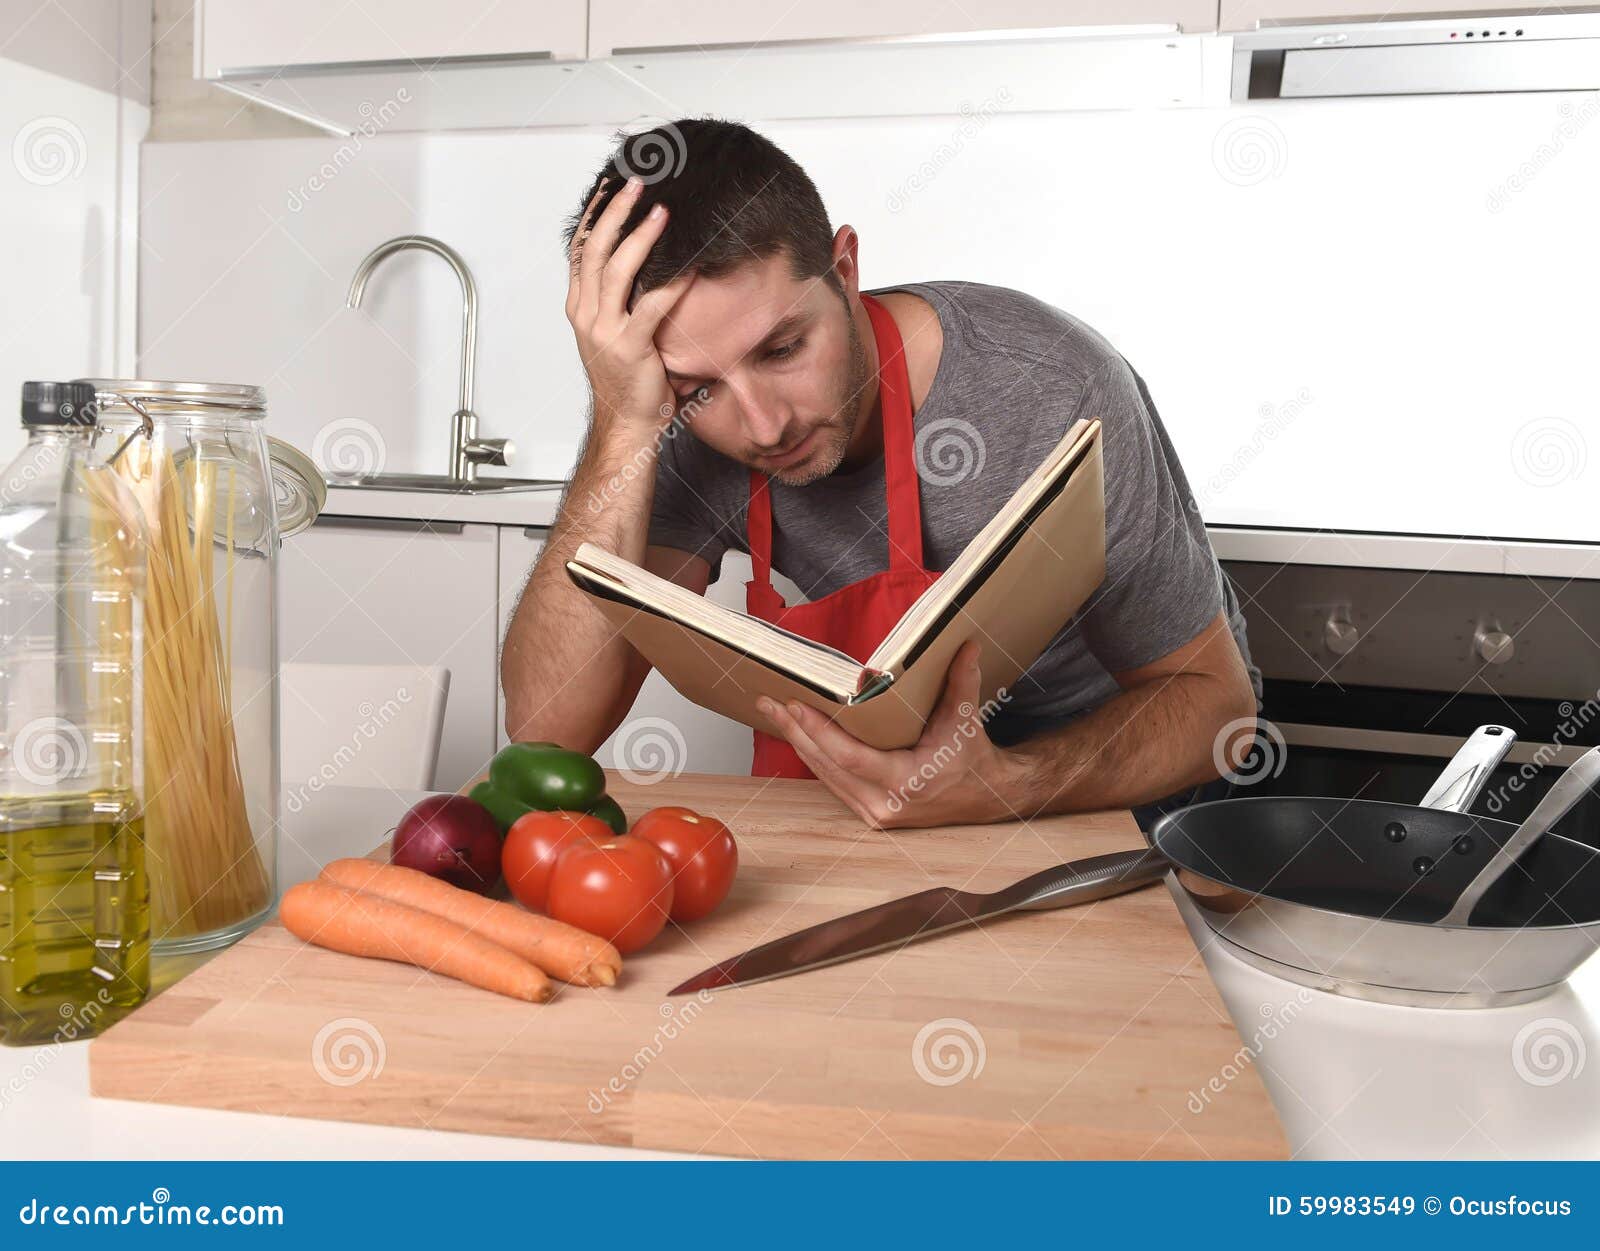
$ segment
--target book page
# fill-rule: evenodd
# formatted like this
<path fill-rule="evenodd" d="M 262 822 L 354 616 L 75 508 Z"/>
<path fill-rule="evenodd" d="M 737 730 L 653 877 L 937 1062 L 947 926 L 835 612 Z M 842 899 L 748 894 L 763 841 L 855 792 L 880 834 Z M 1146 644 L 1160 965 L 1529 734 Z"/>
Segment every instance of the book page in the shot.
<path fill-rule="evenodd" d="M 978 703 L 983 706 L 1011 687 L 1070 618 L 1087 602 L 1106 575 L 1102 442 L 1095 438 L 1084 447 L 1082 457 L 1056 490 L 1041 499 L 1031 523 L 1012 528 L 958 600 L 949 606 L 906 657 L 888 693 L 859 705 L 864 708 L 883 703 L 909 707 L 926 715 L 942 694 L 955 653 L 969 640 L 978 644 L 980 676 Z"/>
<path fill-rule="evenodd" d="M 1013 530 L 1028 519 L 1056 492 L 1100 435 L 1099 420 L 1079 419 L 1064 435 L 1056 447 L 970 543 L 952 565 L 916 601 L 867 660 L 867 668 L 898 675 L 926 640 L 925 634 L 947 616 L 950 609 L 963 601 L 971 589 L 971 584 L 995 552 L 1015 537 Z"/>
<path fill-rule="evenodd" d="M 851 697 L 867 678 L 862 666 L 847 654 L 752 617 L 683 588 L 597 546 L 585 542 L 568 563 L 569 576 L 589 594 L 603 594 L 607 598 L 623 597 L 642 611 L 674 621 L 683 628 L 702 634 L 751 658 L 786 671 L 801 680 L 839 693 L 841 700 Z M 592 583 L 603 582 L 605 591 Z"/>

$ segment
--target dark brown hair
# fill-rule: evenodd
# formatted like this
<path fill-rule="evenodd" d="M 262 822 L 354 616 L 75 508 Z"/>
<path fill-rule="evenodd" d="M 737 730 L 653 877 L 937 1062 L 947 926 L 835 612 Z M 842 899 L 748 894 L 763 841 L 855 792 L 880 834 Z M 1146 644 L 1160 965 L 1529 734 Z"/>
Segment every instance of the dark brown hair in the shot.
<path fill-rule="evenodd" d="M 640 268 L 634 294 L 658 288 L 685 271 L 715 278 L 746 262 L 786 251 L 797 279 L 826 275 L 836 285 L 832 267 L 832 232 L 820 195 L 804 170 L 772 142 L 743 124 L 708 118 L 664 122 L 636 133 L 619 135 L 616 149 L 592 182 L 563 231 L 568 245 L 582 222 L 584 210 L 602 184 L 607 184 L 595 211 L 596 219 L 631 175 L 644 181 L 640 197 L 623 225 L 622 237 L 628 236 L 655 203 L 665 204 L 669 213 L 667 228 Z"/>

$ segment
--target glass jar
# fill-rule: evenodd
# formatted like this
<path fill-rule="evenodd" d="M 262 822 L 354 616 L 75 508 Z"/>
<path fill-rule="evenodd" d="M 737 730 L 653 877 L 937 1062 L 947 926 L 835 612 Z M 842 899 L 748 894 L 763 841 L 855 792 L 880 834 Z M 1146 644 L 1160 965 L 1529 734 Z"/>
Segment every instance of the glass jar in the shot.
<path fill-rule="evenodd" d="M 262 389 L 237 384 L 96 380 L 100 434 L 110 461 L 137 501 L 146 538 L 144 643 L 142 697 L 147 869 L 150 882 L 152 947 L 166 953 L 207 950 L 235 941 L 265 918 L 275 903 L 276 843 L 279 797 L 279 707 L 276 599 L 280 509 L 296 512 L 292 524 L 309 524 L 321 502 L 312 484 L 276 481 L 264 427 L 265 401 Z"/>

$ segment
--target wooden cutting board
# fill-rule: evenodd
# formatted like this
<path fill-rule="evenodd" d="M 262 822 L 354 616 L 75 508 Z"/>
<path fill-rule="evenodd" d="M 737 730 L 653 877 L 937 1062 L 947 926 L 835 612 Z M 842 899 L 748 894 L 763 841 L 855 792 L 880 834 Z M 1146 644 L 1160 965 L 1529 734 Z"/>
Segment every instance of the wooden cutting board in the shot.
<path fill-rule="evenodd" d="M 802 1158 L 1257 1158 L 1285 1156 L 1286 1143 L 1266 1093 L 1164 885 L 1076 908 L 1023 914 L 807 974 L 700 997 L 666 998 L 666 990 L 717 960 L 800 927 L 938 884 L 990 891 L 1062 860 L 1142 845 L 1126 810 L 1000 825 L 885 832 L 867 829 L 818 783 L 688 775 L 641 789 L 613 777 L 612 792 L 634 814 L 660 804 L 685 804 L 724 818 L 740 837 L 741 867 L 733 894 L 717 914 L 631 958 L 617 989 L 565 989 L 547 1006 L 522 1005 L 416 969 L 309 948 L 270 923 L 168 989 L 91 1045 L 93 1094 L 189 1106 L 736 1156 Z"/>

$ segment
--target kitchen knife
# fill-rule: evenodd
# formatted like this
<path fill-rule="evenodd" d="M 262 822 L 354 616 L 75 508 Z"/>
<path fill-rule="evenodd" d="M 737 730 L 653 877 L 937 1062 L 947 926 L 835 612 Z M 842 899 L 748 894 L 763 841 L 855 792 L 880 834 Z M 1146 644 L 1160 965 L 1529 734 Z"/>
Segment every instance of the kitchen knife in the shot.
<path fill-rule="evenodd" d="M 1083 903 L 1142 888 L 1163 876 L 1169 867 L 1165 858 L 1147 849 L 1078 859 L 1035 874 L 993 893 L 968 892 L 945 887 L 931 889 L 822 923 L 756 947 L 721 962 L 672 989 L 670 996 L 760 982 L 834 964 L 1018 910 L 1043 910 Z"/>

